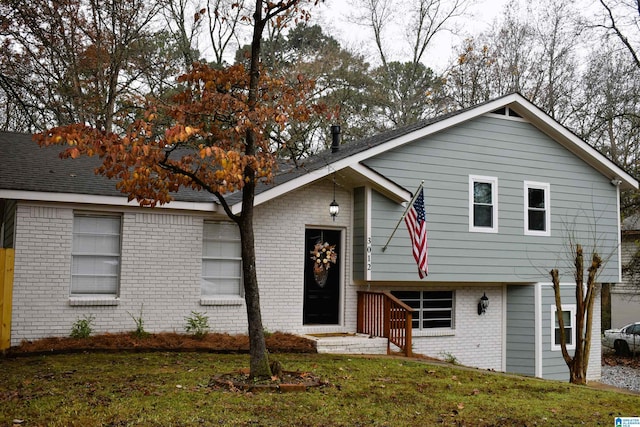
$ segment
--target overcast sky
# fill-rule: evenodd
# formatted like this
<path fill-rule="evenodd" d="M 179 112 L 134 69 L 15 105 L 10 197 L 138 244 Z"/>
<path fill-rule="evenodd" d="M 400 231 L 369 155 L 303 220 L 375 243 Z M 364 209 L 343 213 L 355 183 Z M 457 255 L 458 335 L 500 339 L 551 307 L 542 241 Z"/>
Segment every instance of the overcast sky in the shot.
<path fill-rule="evenodd" d="M 353 16 L 354 11 L 348 0 L 325 0 L 325 2 L 312 11 L 313 21 L 318 21 L 327 32 L 340 41 L 343 46 L 362 53 L 373 48 L 373 33 L 366 27 L 352 23 L 349 18 Z M 428 66 L 437 71 L 443 71 L 453 54 L 453 47 L 461 42 L 463 36 L 471 34 L 475 35 L 488 28 L 495 18 L 501 15 L 507 0 L 478 0 L 469 10 L 471 16 L 462 23 L 464 34 L 456 36 L 449 33 L 442 33 L 435 41 L 434 45 L 427 53 L 423 62 Z M 402 46 L 403 28 L 399 28 L 395 33 L 399 39 L 391 45 Z M 389 59 L 402 60 L 401 51 L 397 50 L 396 56 Z"/>

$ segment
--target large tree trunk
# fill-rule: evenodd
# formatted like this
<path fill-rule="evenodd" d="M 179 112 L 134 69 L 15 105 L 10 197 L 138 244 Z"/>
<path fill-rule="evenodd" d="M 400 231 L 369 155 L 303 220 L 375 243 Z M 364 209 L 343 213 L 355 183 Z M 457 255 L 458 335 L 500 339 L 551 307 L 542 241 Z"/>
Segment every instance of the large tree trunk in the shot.
<path fill-rule="evenodd" d="M 248 329 L 250 344 L 250 376 L 259 378 L 270 377 L 271 373 L 265 341 L 261 315 L 258 281 L 256 271 L 256 263 L 253 221 L 253 197 L 256 186 L 251 182 L 246 184 L 243 190 L 243 210 L 239 220 L 239 225 L 241 240 L 244 292 L 248 321 Z"/>

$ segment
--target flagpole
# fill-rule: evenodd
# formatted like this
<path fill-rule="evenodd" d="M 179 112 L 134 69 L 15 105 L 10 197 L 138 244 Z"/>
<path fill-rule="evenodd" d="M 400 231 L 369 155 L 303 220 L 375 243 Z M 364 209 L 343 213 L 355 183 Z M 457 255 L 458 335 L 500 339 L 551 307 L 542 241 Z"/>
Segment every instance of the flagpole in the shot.
<path fill-rule="evenodd" d="M 417 197 L 424 184 L 424 180 L 422 180 L 418 188 L 415 192 L 412 198 L 408 204 L 404 212 L 397 223 L 392 233 L 383 247 L 382 250 L 384 252 L 388 246 L 391 240 L 398 228 L 400 224 L 406 215 L 408 211 Z"/>

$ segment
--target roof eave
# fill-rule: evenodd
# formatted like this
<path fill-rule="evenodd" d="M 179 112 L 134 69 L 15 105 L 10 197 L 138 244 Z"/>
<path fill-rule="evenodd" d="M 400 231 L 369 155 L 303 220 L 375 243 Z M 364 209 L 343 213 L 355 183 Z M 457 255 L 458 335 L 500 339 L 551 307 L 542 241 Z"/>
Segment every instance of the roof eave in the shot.
<path fill-rule="evenodd" d="M 140 207 L 140 204 L 134 200 L 129 201 L 126 197 L 107 196 L 72 193 L 46 192 L 34 191 L 12 190 L 6 190 L 0 189 L 0 199 L 22 200 L 26 201 L 67 203 L 118 206 L 136 207 Z M 194 202 L 174 201 L 161 205 L 157 205 L 156 208 L 194 211 L 218 212 L 218 205 L 214 203 L 204 202 Z"/>

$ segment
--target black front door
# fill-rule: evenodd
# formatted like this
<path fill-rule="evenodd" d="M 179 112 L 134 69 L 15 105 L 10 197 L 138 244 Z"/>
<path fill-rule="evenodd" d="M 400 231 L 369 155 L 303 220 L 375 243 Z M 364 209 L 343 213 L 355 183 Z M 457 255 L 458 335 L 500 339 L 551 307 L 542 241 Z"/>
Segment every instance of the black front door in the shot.
<path fill-rule="evenodd" d="M 337 230 L 307 229 L 305 235 L 306 242 L 305 247 L 305 269 L 304 292 L 303 321 L 304 325 L 323 324 L 338 324 L 339 320 L 341 263 L 342 252 L 341 247 L 341 231 Z"/>

